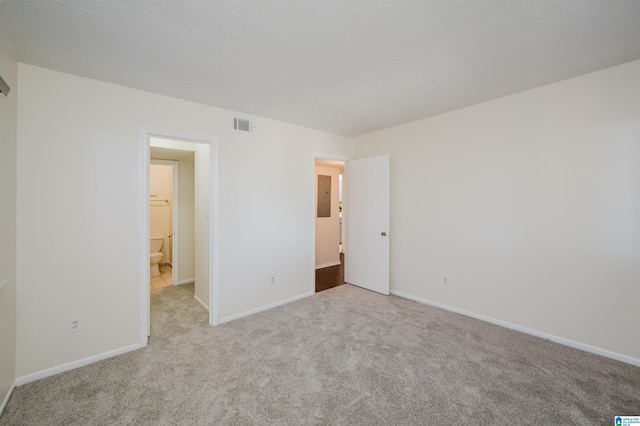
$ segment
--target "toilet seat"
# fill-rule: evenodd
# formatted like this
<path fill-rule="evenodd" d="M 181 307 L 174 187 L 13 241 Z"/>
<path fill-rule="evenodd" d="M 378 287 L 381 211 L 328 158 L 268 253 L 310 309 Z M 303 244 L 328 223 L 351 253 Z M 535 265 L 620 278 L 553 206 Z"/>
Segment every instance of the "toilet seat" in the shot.
<path fill-rule="evenodd" d="M 164 255 L 160 252 L 153 252 L 155 253 L 150 253 L 150 259 L 157 259 L 162 257 Z"/>

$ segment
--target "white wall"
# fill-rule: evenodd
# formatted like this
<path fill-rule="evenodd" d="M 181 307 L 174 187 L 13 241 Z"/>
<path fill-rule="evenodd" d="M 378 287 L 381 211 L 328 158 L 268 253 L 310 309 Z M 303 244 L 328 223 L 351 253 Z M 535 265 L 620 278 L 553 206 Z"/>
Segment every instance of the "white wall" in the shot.
<path fill-rule="evenodd" d="M 233 112 L 22 64 L 18 65 L 20 90 L 18 110 L 18 233 L 17 264 L 20 287 L 18 298 L 17 372 L 18 377 L 134 344 L 139 341 L 139 234 L 141 171 L 140 126 L 163 128 L 180 132 L 214 136 L 219 139 L 220 225 L 220 317 L 230 316 L 307 293 L 314 283 L 310 263 L 313 242 L 311 190 L 312 186 L 312 152 L 351 156 L 353 139 L 256 117 L 256 134 L 250 135 L 232 131 Z M 82 332 L 68 334 L 68 319 L 80 315 Z M 54 242 L 56 248 L 41 256 L 44 247 Z M 276 284 L 267 285 L 267 276 L 276 276 Z"/>
<path fill-rule="evenodd" d="M 16 322 L 16 140 L 17 88 L 17 64 L 1 33 L 0 34 L 0 75 L 7 83 L 11 89 L 7 97 L 0 95 L 0 280 L 7 280 L 6 284 L 0 290 L 0 415 L 3 409 L 3 403 L 14 382 L 15 376 Z"/>
<path fill-rule="evenodd" d="M 150 196 L 150 237 L 163 237 L 163 244 L 161 250 L 163 254 L 162 264 L 167 263 L 172 263 L 172 240 L 169 236 L 173 232 L 172 228 L 173 220 L 173 186 L 172 165 L 158 164 L 152 161 L 150 167 L 150 187 L 156 189 L 156 196 Z M 162 200 L 170 200 L 167 202 Z"/>
<path fill-rule="evenodd" d="M 339 168 L 335 167 L 322 166 L 316 165 L 315 170 L 316 208 L 314 211 L 316 214 L 316 243 L 315 248 L 316 268 L 325 267 L 340 264 L 339 243 L 339 228 L 340 224 L 339 220 Z M 318 175 L 331 176 L 331 217 L 317 217 L 317 205 Z"/>
<path fill-rule="evenodd" d="M 179 148 L 167 150 L 159 149 L 151 146 L 151 158 L 178 161 L 178 173 L 179 177 L 178 182 L 179 188 L 178 195 L 179 199 L 178 212 L 178 282 L 190 281 L 195 279 L 195 242 L 194 219 L 194 152 L 182 150 L 176 151 Z"/>
<path fill-rule="evenodd" d="M 194 144 L 195 149 L 194 162 L 194 186 L 195 200 L 194 209 L 195 215 L 194 220 L 195 242 L 195 296 L 201 303 L 210 308 L 210 270 L 211 252 L 210 247 L 212 236 L 212 231 L 210 227 L 210 146 L 202 144 Z"/>
<path fill-rule="evenodd" d="M 358 158 L 384 153 L 391 154 L 391 210 L 392 224 L 391 257 L 391 289 L 637 359 L 640 357 L 640 229 L 640 60 L 630 63 L 356 138 L 356 154 Z M 448 286 L 442 285 L 444 275 L 448 277 Z"/>

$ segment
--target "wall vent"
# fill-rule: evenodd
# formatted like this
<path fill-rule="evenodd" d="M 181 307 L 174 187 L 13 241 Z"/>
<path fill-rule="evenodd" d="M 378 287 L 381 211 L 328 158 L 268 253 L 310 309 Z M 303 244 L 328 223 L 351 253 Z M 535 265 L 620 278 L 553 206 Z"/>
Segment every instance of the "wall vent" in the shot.
<path fill-rule="evenodd" d="M 239 118 L 234 118 L 233 124 L 234 130 L 250 133 L 254 133 L 254 125 L 253 121 L 247 119 Z"/>

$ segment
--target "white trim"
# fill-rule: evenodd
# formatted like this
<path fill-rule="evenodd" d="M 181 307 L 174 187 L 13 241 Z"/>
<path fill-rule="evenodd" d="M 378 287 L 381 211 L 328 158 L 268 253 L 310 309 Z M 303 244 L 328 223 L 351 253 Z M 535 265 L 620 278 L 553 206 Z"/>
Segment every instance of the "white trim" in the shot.
<path fill-rule="evenodd" d="M 209 291 L 209 324 L 214 326 L 219 324 L 219 275 L 220 265 L 219 261 L 220 257 L 220 253 L 219 198 L 219 171 L 218 148 L 218 142 L 215 137 L 210 143 L 210 158 L 209 165 L 210 171 L 209 175 L 210 179 L 210 224 L 210 270 L 209 275 L 211 283 Z"/>
<path fill-rule="evenodd" d="M 194 299 L 202 305 L 207 311 L 208 312 L 210 311 L 209 307 L 199 298 L 194 294 Z"/>
<path fill-rule="evenodd" d="M 316 265 L 315 270 L 320 269 L 328 267 L 340 265 L 342 263 L 339 261 L 333 261 L 335 262 L 331 262 L 319 265 Z"/>
<path fill-rule="evenodd" d="M 494 318 L 453 307 L 444 304 L 397 291 L 391 290 L 392 295 L 404 298 L 435 307 L 487 322 L 493 324 L 555 342 L 563 345 L 581 350 L 640 367 L 640 359 L 635 358 L 579 342 L 525 327 Z"/>
<path fill-rule="evenodd" d="M 149 242 L 149 147 L 151 137 L 194 143 L 205 144 L 209 146 L 209 172 L 210 186 L 209 209 L 210 246 L 210 252 L 209 291 L 210 297 L 209 324 L 218 325 L 219 309 L 219 191 L 218 166 L 218 139 L 212 136 L 182 132 L 152 127 L 140 126 L 140 163 L 139 167 L 140 173 L 139 179 L 142 184 L 139 191 L 141 217 L 139 218 L 140 246 L 140 306 L 140 343 L 146 346 L 150 329 L 150 300 L 148 288 L 149 276 Z"/>
<path fill-rule="evenodd" d="M 190 278 L 192 279 L 188 279 L 180 281 L 173 285 L 182 285 L 191 284 L 195 283 L 195 278 Z"/>
<path fill-rule="evenodd" d="M 15 389 L 16 385 L 16 383 L 14 382 L 9 389 L 2 403 L 2 405 L 0 405 L 0 417 L 1 417 L 6 407 L 14 389 Z"/>
<path fill-rule="evenodd" d="M 165 139 L 181 141 L 192 143 L 212 144 L 213 142 L 217 142 L 217 138 L 207 135 L 189 133 L 180 131 L 176 131 L 168 129 L 153 127 L 142 126 L 142 129 L 146 132 L 148 136 L 156 137 L 161 139 Z"/>
<path fill-rule="evenodd" d="M 345 173 L 346 173 L 346 163 L 352 160 L 353 156 L 347 156 L 312 152 L 311 165 L 311 180 L 312 184 L 310 194 L 310 208 L 306 209 L 309 214 L 311 222 L 311 252 L 310 285 L 310 293 L 315 295 L 315 270 L 320 268 L 316 264 L 316 241 L 315 234 L 316 230 L 315 197 L 315 188 L 316 184 L 315 173 L 315 164 L 316 160 L 328 160 L 341 161 L 345 163 Z M 344 231 L 348 225 L 348 219 L 347 215 L 343 215 L 343 219 L 342 223 L 343 229 L 343 247 L 347 246 L 346 235 Z M 345 258 L 344 277 L 346 283 L 348 276 L 348 258 Z M 343 177 L 343 208 L 346 200 L 344 195 L 345 183 L 347 178 L 345 174 Z"/>
<path fill-rule="evenodd" d="M 19 386 L 74 369 L 81 367 L 106 359 L 126 353 L 135 350 L 142 348 L 143 346 L 139 344 L 135 344 L 100 354 L 54 367 L 20 377 L 17 378 L 15 382 L 15 386 Z"/>
<path fill-rule="evenodd" d="M 219 322 L 220 324 L 224 323 L 254 314 L 274 308 L 280 306 L 314 295 L 314 292 L 309 292 L 296 296 L 267 305 L 236 314 L 232 315 L 222 318 L 220 318 Z"/>
<path fill-rule="evenodd" d="M 149 134 L 147 128 L 140 127 L 140 140 L 139 157 L 140 163 L 138 167 L 140 185 L 138 189 L 139 205 L 141 215 L 138 219 L 139 245 L 138 249 L 139 261 L 139 341 L 140 347 L 145 347 L 148 342 L 148 337 L 150 334 L 150 293 L 148 289 L 150 278 L 150 263 L 148 259 L 150 254 L 149 242 L 150 234 L 150 205 L 149 201 L 150 195 L 149 188 L 150 160 Z"/>
<path fill-rule="evenodd" d="M 172 274 L 172 283 L 177 282 L 179 277 L 179 237 L 180 239 L 179 224 L 180 196 L 179 187 L 179 176 L 180 170 L 179 165 L 179 161 L 173 161 L 172 168 L 172 245 L 172 256 L 171 260 Z"/>

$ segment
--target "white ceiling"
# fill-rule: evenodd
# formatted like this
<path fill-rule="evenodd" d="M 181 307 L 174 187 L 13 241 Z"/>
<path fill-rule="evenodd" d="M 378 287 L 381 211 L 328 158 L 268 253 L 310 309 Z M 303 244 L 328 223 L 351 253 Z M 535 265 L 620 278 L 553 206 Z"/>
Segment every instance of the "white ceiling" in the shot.
<path fill-rule="evenodd" d="M 345 167 L 345 162 L 343 161 L 334 160 L 320 159 L 316 158 L 315 160 L 315 164 L 316 166 L 327 167 L 339 168 L 340 169 Z"/>
<path fill-rule="evenodd" d="M 52 69 L 353 137 L 640 58 L 640 0 L 369 0 L 355 1 L 337 0 L 259 1 L 165 0 L 143 1 L 121 0 L 0 0 L 0 28 L 20 61 Z"/>

